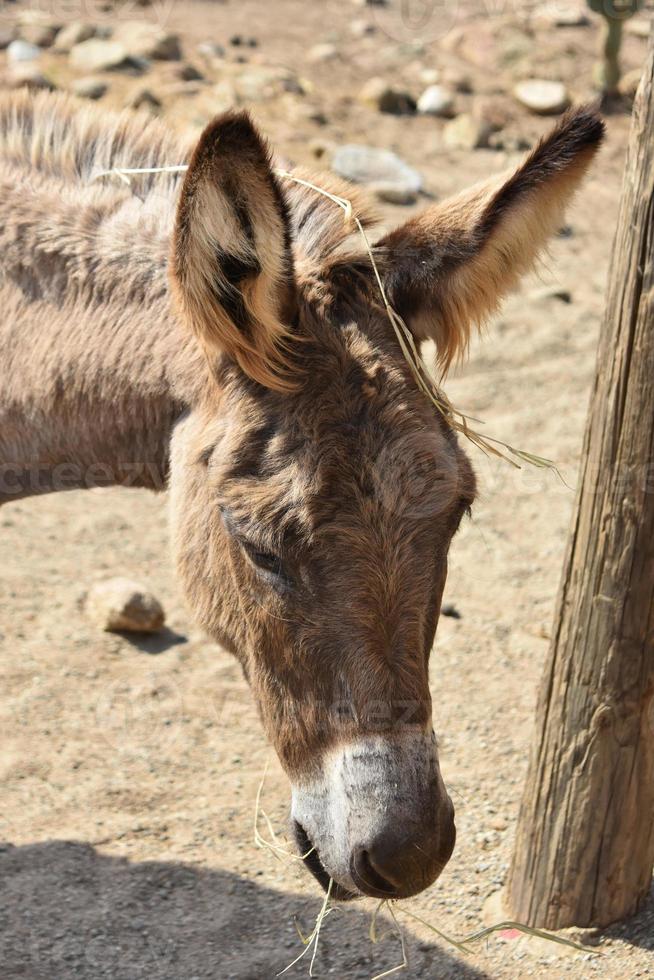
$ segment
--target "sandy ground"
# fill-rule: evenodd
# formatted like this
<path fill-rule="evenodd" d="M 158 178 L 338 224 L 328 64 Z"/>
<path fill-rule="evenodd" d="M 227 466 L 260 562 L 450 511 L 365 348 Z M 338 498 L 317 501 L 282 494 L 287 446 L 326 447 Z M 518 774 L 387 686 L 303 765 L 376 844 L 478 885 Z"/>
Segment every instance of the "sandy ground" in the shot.
<path fill-rule="evenodd" d="M 63 495 L 6 505 L 0 513 L 0 788 L 0 979 L 20 980 L 269 980 L 301 951 L 294 920 L 308 930 L 321 902 L 317 887 L 296 861 L 281 862 L 253 845 L 254 800 L 266 762 L 265 808 L 283 836 L 289 785 L 264 740 L 248 690 L 233 659 L 199 632 L 185 611 L 168 559 L 166 499 L 135 491 L 113 490 Z M 445 601 L 455 604 L 461 619 L 442 619 L 432 660 L 432 685 L 444 776 L 457 806 L 458 845 L 439 883 L 406 906 L 456 937 L 480 927 L 483 904 L 505 881 L 531 733 L 536 688 L 547 647 L 573 494 L 551 474 L 513 470 L 470 449 L 482 489 L 474 516 L 455 540 Z M 593 28 L 534 27 L 528 4 L 459 4 L 443 23 L 430 19 L 422 47 L 400 34 L 396 9 L 360 8 L 346 0 L 318 3 L 234 1 L 172 5 L 165 25 L 180 31 L 190 60 L 200 39 L 225 43 L 233 73 L 266 64 L 291 66 L 306 82 L 306 96 L 287 94 L 253 104 L 255 114 L 288 160 L 311 162 L 311 140 L 358 140 L 393 147 L 424 173 L 428 190 L 438 197 L 512 163 L 518 156 L 502 151 L 451 152 L 442 148 L 442 121 L 377 115 L 352 99 L 369 74 L 381 74 L 419 95 L 421 70 L 438 65 L 468 76 L 473 94 L 457 96 L 462 109 L 485 102 L 505 117 L 505 131 L 533 139 L 547 124 L 518 108 L 506 92 L 530 71 L 565 80 L 579 100 L 591 96 L 590 69 L 596 40 Z M 624 112 L 608 118 L 609 140 L 539 278 L 529 280 L 496 320 L 446 387 L 455 404 L 486 421 L 489 433 L 554 460 L 574 485 L 605 289 L 628 123 Z M 637 917 L 589 939 L 603 955 L 570 954 L 509 939 L 493 939 L 467 959 L 401 913 L 410 959 L 407 978 L 654 977 L 654 895 Z M 168 611 L 168 632 L 143 642 L 97 632 L 82 618 L 78 599 L 90 582 L 120 573 L 149 583 Z M 316 975 L 365 979 L 401 962 L 399 942 L 390 934 L 374 948 L 367 937 L 371 906 L 361 903 L 326 920 Z M 198 127 L 212 114 L 205 94 L 163 101 L 172 125 Z M 337 44 L 338 60 L 314 65 L 306 51 L 319 41 Z M 646 42 L 629 34 L 623 52 L 627 69 L 640 64 Z M 115 78 L 106 104 L 123 101 L 134 80 Z M 162 65 L 138 84 L 163 88 L 171 68 Z M 229 47 L 229 37 L 239 33 L 259 39 L 255 49 Z M 354 37 L 349 22 L 364 19 L 377 29 L 370 36 Z M 544 284 L 569 291 L 570 303 L 542 293 Z M 406 219 L 412 209 L 388 208 L 388 225 Z M 307 976 L 306 961 L 289 971 L 289 977 Z M 21 3 L 0 9 L 5 24 Z"/>

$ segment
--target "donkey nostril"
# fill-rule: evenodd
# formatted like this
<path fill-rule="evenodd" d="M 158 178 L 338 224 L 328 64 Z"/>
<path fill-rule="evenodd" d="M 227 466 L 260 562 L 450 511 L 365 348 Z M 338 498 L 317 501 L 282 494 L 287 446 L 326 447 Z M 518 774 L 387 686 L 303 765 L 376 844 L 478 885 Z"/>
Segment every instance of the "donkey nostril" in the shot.
<path fill-rule="evenodd" d="M 399 890 L 396 885 L 385 877 L 374 865 L 370 852 L 362 847 L 356 847 L 353 852 L 351 860 L 351 874 L 357 886 L 364 894 L 381 898 L 393 898 L 399 896 Z"/>

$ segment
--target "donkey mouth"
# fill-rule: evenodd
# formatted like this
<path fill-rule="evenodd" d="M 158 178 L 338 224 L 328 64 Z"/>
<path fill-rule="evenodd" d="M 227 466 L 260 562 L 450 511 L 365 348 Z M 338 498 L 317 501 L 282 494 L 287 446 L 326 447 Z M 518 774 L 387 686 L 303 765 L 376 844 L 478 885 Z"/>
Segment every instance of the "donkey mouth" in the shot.
<path fill-rule="evenodd" d="M 306 867 L 319 883 L 326 893 L 331 883 L 330 897 L 341 902 L 350 901 L 361 896 L 342 886 L 331 877 L 322 864 L 317 849 L 304 828 L 297 820 L 293 821 L 296 842 Z"/>

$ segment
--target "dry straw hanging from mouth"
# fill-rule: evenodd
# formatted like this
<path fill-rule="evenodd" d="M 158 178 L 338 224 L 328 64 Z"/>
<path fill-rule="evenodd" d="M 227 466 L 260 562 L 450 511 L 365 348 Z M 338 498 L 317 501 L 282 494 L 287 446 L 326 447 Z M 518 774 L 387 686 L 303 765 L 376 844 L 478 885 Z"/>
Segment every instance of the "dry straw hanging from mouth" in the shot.
<path fill-rule="evenodd" d="M 552 470 L 563 480 L 557 466 L 553 461 L 514 447 L 496 438 L 482 434 L 471 427 L 470 423 L 483 424 L 478 420 L 456 409 L 444 393 L 438 388 L 417 348 L 414 338 L 405 322 L 389 302 L 370 241 L 360 219 L 354 212 L 351 201 L 333 194 L 311 182 L 300 178 L 285 170 L 276 169 L 275 174 L 282 179 L 291 181 L 306 187 L 330 200 L 343 210 L 345 222 L 354 224 L 363 241 L 376 281 L 384 308 L 395 333 L 404 357 L 409 365 L 417 385 L 454 430 L 458 431 L 483 452 L 503 459 L 518 469 L 524 463 L 540 468 Z M 188 171 L 188 165 L 171 165 L 157 168 L 118 168 L 102 171 L 94 175 L 93 180 L 115 175 L 130 187 L 132 176 L 161 173 L 179 174 Z"/>

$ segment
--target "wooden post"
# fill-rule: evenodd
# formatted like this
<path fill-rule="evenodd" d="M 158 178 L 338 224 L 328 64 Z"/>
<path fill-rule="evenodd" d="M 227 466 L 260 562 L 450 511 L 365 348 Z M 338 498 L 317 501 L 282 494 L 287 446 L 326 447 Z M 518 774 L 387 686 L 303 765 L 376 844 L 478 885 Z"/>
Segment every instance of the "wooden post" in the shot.
<path fill-rule="evenodd" d="M 654 862 L 654 36 L 634 109 L 617 233 L 614 244 L 606 313 L 600 340 L 594 391 L 586 430 L 580 486 L 558 602 L 555 627 L 537 708 L 537 727 L 518 824 L 515 849 L 507 883 L 506 903 L 513 918 L 538 927 L 603 926 L 636 912 L 649 890 Z"/>

